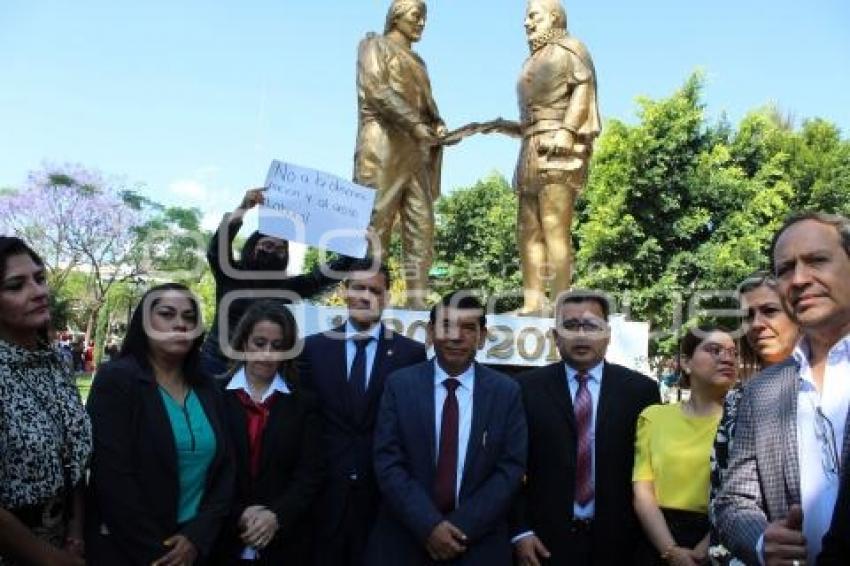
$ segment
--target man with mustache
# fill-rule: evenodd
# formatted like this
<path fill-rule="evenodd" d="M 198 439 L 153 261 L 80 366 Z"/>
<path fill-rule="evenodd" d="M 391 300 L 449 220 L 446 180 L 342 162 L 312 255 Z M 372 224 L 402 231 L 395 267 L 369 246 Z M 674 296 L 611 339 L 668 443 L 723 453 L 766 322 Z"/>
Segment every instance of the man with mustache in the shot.
<path fill-rule="evenodd" d="M 835 509 L 842 469 L 850 449 L 848 409 L 850 405 L 850 231 L 850 219 L 825 213 L 806 213 L 790 217 L 775 235 L 770 250 L 779 294 L 788 313 L 800 327 L 803 335 L 791 358 L 760 373 L 746 386 L 740 403 L 735 441 L 726 482 L 714 505 L 715 522 L 723 544 L 748 564 L 814 564 Z"/>
<path fill-rule="evenodd" d="M 518 219 L 518 239 L 523 275 L 524 301 L 521 313 L 535 313 L 544 308 L 547 282 L 551 279 L 551 298 L 568 289 L 571 281 L 571 261 L 570 228 L 575 200 L 585 184 L 594 140 L 600 134 L 601 126 L 597 102 L 595 69 L 589 53 L 583 43 L 567 32 L 567 15 L 559 0 L 529 0 L 524 24 L 531 53 L 523 65 L 517 85 L 521 121 L 505 133 L 522 136 L 522 143 L 514 177 L 519 202 Z"/>
<path fill-rule="evenodd" d="M 647 376 L 604 360 L 610 338 L 608 298 L 600 293 L 577 290 L 559 295 L 556 305 L 556 339 L 562 361 L 522 374 L 519 378 L 528 425 L 529 445 L 527 475 L 514 509 L 511 536 L 519 566 L 538 566 L 542 564 L 577 566 L 631 564 L 641 530 L 632 507 L 632 473 L 637 419 L 643 408 L 660 402 L 658 385 Z"/>

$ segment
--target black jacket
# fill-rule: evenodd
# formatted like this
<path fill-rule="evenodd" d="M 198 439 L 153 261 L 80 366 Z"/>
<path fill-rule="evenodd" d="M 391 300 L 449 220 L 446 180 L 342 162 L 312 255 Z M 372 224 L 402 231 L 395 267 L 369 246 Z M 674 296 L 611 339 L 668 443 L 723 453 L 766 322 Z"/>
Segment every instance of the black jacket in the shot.
<path fill-rule="evenodd" d="M 309 561 L 310 543 L 307 517 L 315 500 L 322 481 L 323 460 L 321 442 L 321 417 L 315 396 L 302 388 L 296 388 L 289 384 L 292 394 L 279 396 L 271 408 L 262 437 L 259 474 L 255 480 L 251 478 L 248 434 L 246 412 L 234 390 L 224 390 L 226 421 L 236 460 L 237 478 L 231 515 L 221 537 L 216 557 L 217 563 L 224 565 L 234 564 L 244 547 L 239 538 L 238 521 L 246 507 L 262 504 L 278 516 L 279 530 L 271 543 L 261 551 L 259 564 L 305 564 Z"/>
<path fill-rule="evenodd" d="M 181 527 L 177 523 L 179 488 L 176 447 L 171 425 L 154 377 L 150 371 L 144 369 L 131 357 L 125 357 L 104 365 L 97 373 L 86 405 L 92 422 L 94 446 L 86 509 L 87 563 L 97 565 L 147 565 L 169 552 L 162 542 L 176 534 L 183 534 L 197 547 L 201 564 L 207 559 L 229 510 L 233 491 L 234 469 L 223 418 L 223 403 L 213 381 L 206 378 L 193 388 L 213 429 L 216 440 L 216 453 L 207 473 L 206 486 L 196 518 Z"/>
<path fill-rule="evenodd" d="M 532 529 L 552 554 L 549 565 L 566 565 L 571 563 L 570 528 L 573 513 L 577 451 L 576 425 L 564 362 L 558 362 L 520 375 L 518 379 L 522 390 L 528 426 L 528 460 L 526 481 L 516 502 L 513 514 L 512 537 Z M 608 565 L 631 564 L 636 544 L 642 534 L 632 504 L 632 475 L 637 416 L 646 406 L 661 402 L 657 384 L 648 377 L 624 367 L 605 362 L 597 410 L 595 417 L 595 508 L 592 552 L 593 564 Z"/>
<path fill-rule="evenodd" d="M 345 342 L 337 337 L 344 332 L 344 325 L 327 332 L 312 335 L 306 338 L 303 351 L 299 360 L 302 384 L 318 395 L 323 419 L 322 451 L 326 464 L 326 479 L 316 506 L 316 527 L 320 540 L 337 531 L 352 490 L 364 490 L 373 505 L 362 521 L 373 521 L 377 513 L 379 495 L 374 476 L 372 457 L 373 435 L 378 408 L 386 377 L 393 371 L 426 360 L 426 350 L 423 344 L 382 328 L 368 385 L 366 406 L 362 414 L 355 414 L 350 398 Z M 352 481 L 352 474 L 356 474 L 356 480 Z"/>

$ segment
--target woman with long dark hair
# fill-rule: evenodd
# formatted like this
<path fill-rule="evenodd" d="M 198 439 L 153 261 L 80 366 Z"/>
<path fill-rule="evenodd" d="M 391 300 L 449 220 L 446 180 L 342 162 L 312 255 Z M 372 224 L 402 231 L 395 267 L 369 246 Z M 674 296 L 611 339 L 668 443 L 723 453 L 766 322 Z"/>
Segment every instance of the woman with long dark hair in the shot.
<path fill-rule="evenodd" d="M 237 480 L 232 515 L 223 533 L 217 556 L 221 565 L 243 562 L 259 564 L 308 564 L 310 549 L 307 522 L 308 512 L 318 493 L 322 479 L 321 419 L 317 400 L 313 394 L 298 386 L 294 357 L 298 340 L 298 328 L 290 311 L 276 301 L 260 301 L 250 307 L 237 325 L 232 342 L 234 363 L 225 388 L 226 419 L 237 462 Z"/>
<path fill-rule="evenodd" d="M 228 513 L 233 487 L 233 470 L 220 399 L 213 380 L 199 370 L 199 351 L 203 338 L 198 302 L 185 286 L 171 282 L 148 290 L 134 312 L 118 358 L 104 365 L 96 375 L 88 400 L 94 438 L 87 535 L 90 564 L 174 566 L 208 561 L 213 544 Z"/>
<path fill-rule="evenodd" d="M 650 406 L 642 412 L 637 423 L 635 459 L 633 477 L 634 507 L 649 541 L 638 557 L 637 564 L 656 565 L 670 564 L 692 566 L 704 562 L 708 556 L 710 526 L 707 514 L 709 499 L 709 457 L 726 394 L 735 381 L 738 368 L 738 348 L 732 336 L 722 328 L 715 325 L 689 329 L 680 342 L 680 365 L 684 372 L 680 384 L 691 389 L 689 398 L 685 403 Z"/>
<path fill-rule="evenodd" d="M 50 319 L 46 273 L 42 259 L 19 238 L 0 236 L 0 564 L 83 564 L 82 519 L 83 481 L 91 450 L 90 426 L 69 368 L 47 342 L 47 331 Z"/>

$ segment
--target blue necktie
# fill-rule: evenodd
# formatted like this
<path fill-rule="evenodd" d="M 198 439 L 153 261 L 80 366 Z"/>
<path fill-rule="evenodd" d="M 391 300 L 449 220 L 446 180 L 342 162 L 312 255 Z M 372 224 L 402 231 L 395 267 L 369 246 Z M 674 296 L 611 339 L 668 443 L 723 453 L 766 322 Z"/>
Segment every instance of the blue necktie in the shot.
<path fill-rule="evenodd" d="M 349 385 L 356 412 L 359 414 L 364 399 L 366 395 L 367 386 L 366 373 L 366 348 L 373 338 L 372 336 L 356 336 L 352 338 L 355 345 L 356 350 L 349 377 Z"/>

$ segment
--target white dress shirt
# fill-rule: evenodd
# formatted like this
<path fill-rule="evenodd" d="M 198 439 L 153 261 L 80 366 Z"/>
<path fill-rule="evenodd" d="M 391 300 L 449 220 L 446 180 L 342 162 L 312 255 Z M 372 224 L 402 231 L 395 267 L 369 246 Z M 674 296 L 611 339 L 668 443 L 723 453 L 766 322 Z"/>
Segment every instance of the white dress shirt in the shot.
<path fill-rule="evenodd" d="M 587 382 L 587 387 L 592 399 L 591 434 L 591 479 L 595 487 L 595 472 L 596 468 L 595 447 L 595 427 L 602 377 L 605 362 L 601 362 L 587 371 L 589 378 Z M 595 511 L 595 498 L 583 506 L 574 501 L 573 515 L 577 519 L 592 519 Z M 574 407 L 579 384 L 576 378 L 577 370 L 565 364 L 568 385 L 573 406 Z"/>
<path fill-rule="evenodd" d="M 248 385 L 247 376 L 243 365 L 233 376 L 226 387 L 227 390 L 244 390 L 250 397 L 252 392 Z M 275 391 L 287 395 L 291 394 L 291 391 L 279 374 L 275 374 L 270 385 L 264 393 L 260 402 L 265 402 Z"/>
<path fill-rule="evenodd" d="M 808 563 L 813 564 L 820 551 L 822 539 L 829 527 L 837 498 L 840 475 L 827 471 L 824 466 L 825 450 L 824 440 L 830 444 L 834 435 L 834 446 L 840 462 L 847 414 L 850 403 L 850 336 L 846 336 L 829 350 L 821 394 L 817 391 L 809 362 L 809 353 L 807 345 L 802 343 L 795 349 L 794 356 L 800 366 L 800 387 L 798 395 L 797 424 L 798 457 L 800 465 L 800 489 L 803 514 L 803 533 L 807 540 Z M 832 435 L 829 434 L 829 427 L 825 427 L 826 437 L 818 437 L 816 422 L 816 410 L 817 406 L 832 425 Z"/>
<path fill-rule="evenodd" d="M 227 390 L 241 390 L 251 396 L 252 392 L 248 385 L 247 376 L 243 365 L 233 376 L 226 387 Z M 279 374 L 275 374 L 270 385 L 266 390 L 263 395 L 260 402 L 265 402 L 273 393 L 277 392 L 287 395 L 291 394 L 291 391 Z M 258 551 L 255 547 L 245 546 L 241 554 L 241 558 L 247 560 L 255 560 L 260 556 Z"/>
<path fill-rule="evenodd" d="M 355 337 L 369 335 L 374 339 L 370 340 L 365 349 L 366 355 L 366 376 L 365 387 L 368 388 L 369 383 L 377 351 L 377 344 L 383 327 L 381 323 L 375 324 L 372 328 L 365 332 L 357 330 L 348 319 L 345 326 L 346 365 L 348 378 L 350 379 L 351 371 L 356 353 Z"/>
<path fill-rule="evenodd" d="M 822 391 L 817 392 L 810 364 L 810 351 L 805 338 L 798 342 L 793 355 L 800 368 L 797 407 L 797 438 L 801 503 L 803 514 L 803 533 L 806 539 L 807 564 L 814 564 L 817 556 L 820 552 L 823 538 L 829 528 L 838 493 L 840 475 L 828 472 L 825 466 L 824 440 L 831 444 L 834 435 L 834 445 L 839 461 L 841 460 L 847 414 L 850 407 L 850 335 L 846 335 L 828 351 Z M 826 440 L 819 438 L 816 417 L 817 407 L 832 424 L 832 436 L 828 430 Z M 760 562 L 764 565 L 764 534 L 757 542 L 757 552 Z M 842 469 L 849 462 L 841 462 Z"/>
<path fill-rule="evenodd" d="M 460 384 L 455 392 L 458 403 L 458 450 L 455 497 L 457 502 L 461 485 L 471 429 L 473 406 L 474 382 L 474 364 L 470 365 L 463 373 L 457 376 L 450 376 L 441 368 L 437 359 L 435 357 L 435 373 L 434 384 L 436 448 L 434 457 L 439 458 L 439 449 L 443 406 L 448 393 L 443 383 L 446 379 L 453 378 L 458 380 Z"/>
<path fill-rule="evenodd" d="M 595 425 L 598 412 L 597 411 L 604 367 L 604 360 L 588 370 L 587 388 L 591 396 L 592 404 L 591 431 L 591 479 L 594 485 L 594 495 L 595 493 L 595 468 L 596 464 L 595 451 Z M 595 511 L 595 498 L 583 506 L 574 501 L 573 514 L 575 519 L 593 519 Z M 567 378 L 567 382 L 573 408 L 575 404 L 575 400 L 579 385 L 576 375 L 578 371 L 564 363 Z M 510 542 L 514 544 L 526 537 L 533 535 L 535 531 L 525 531 L 513 537 Z"/>

